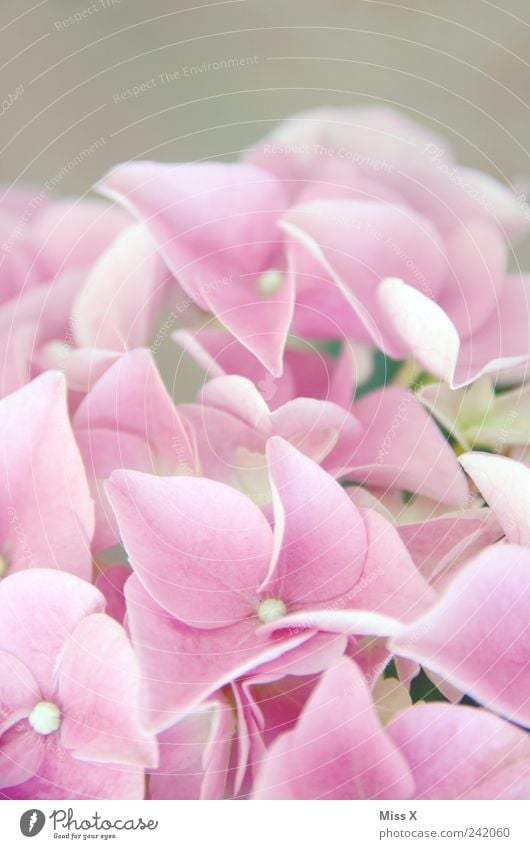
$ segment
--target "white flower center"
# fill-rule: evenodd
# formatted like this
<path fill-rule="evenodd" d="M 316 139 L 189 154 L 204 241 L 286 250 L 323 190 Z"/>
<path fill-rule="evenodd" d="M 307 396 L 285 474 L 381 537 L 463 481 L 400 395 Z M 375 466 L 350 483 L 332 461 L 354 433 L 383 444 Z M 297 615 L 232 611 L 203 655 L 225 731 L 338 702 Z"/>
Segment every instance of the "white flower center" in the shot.
<path fill-rule="evenodd" d="M 54 732 L 59 728 L 61 721 L 61 716 L 59 708 L 53 703 L 45 701 L 40 701 L 33 709 L 28 718 L 30 724 L 34 731 L 42 735 L 48 735 Z"/>
<path fill-rule="evenodd" d="M 257 281 L 257 286 L 259 294 L 265 297 L 271 296 L 277 292 L 282 285 L 284 276 L 282 272 L 276 269 L 269 269 L 260 275 Z"/>
<path fill-rule="evenodd" d="M 280 619 L 286 614 L 287 610 L 285 603 L 282 600 L 274 598 L 269 598 L 260 602 L 258 609 L 258 618 L 264 625 Z"/>
<path fill-rule="evenodd" d="M 8 566 L 8 562 L 6 558 L 2 555 L 0 553 L 0 579 L 4 577 L 7 572 Z"/>

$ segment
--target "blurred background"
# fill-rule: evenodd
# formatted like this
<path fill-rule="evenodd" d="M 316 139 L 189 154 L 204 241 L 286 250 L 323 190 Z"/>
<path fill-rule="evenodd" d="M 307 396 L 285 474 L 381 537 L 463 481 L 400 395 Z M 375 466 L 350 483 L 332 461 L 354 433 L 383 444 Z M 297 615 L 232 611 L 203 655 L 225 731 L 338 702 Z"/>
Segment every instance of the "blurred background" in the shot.
<path fill-rule="evenodd" d="M 250 147 L 284 116 L 309 106 L 383 103 L 397 107 L 448 137 L 462 162 L 486 170 L 526 194 L 529 173 L 530 3 L 526 0 L 404 0 L 400 3 L 383 0 L 234 0 L 196 3 L 189 0 L 19 0 L 0 4 L 0 24 L 2 93 L 0 154 L 0 179 L 11 184 L 51 181 L 57 194 L 84 193 L 113 163 L 134 157 L 164 160 L 197 160 L 205 158 L 234 158 Z M 517 255 L 522 264 L 530 265 L 530 244 L 525 244 Z"/>

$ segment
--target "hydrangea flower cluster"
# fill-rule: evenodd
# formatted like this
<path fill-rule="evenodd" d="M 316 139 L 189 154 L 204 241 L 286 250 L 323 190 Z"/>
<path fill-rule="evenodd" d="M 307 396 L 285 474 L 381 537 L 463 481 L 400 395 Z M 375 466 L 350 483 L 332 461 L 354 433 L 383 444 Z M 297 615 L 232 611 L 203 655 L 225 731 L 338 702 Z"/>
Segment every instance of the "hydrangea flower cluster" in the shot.
<path fill-rule="evenodd" d="M 525 210 L 513 193 L 490 176 L 456 165 L 446 142 L 399 114 L 374 108 L 313 110 L 287 119 L 241 161 L 180 164 L 133 161 L 116 166 L 96 187 L 104 199 L 32 202 L 32 188 L 5 191 L 0 209 L 4 234 L 0 299 L 0 796 L 7 799 L 516 799 L 530 795 L 530 403 L 526 369 L 530 359 L 530 276 L 507 271 L 512 241 L 528 229 Z M 166 340 L 165 368 L 173 355 L 175 396 L 179 398 L 180 345 L 204 371 L 202 388 L 195 400 L 176 404 L 161 377 L 156 355 Z"/>

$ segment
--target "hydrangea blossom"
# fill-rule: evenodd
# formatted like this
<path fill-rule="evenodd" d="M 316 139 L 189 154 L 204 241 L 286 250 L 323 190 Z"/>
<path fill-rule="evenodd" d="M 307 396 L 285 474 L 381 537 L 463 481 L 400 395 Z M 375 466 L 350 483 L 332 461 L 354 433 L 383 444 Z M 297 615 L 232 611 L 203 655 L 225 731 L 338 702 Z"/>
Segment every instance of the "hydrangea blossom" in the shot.
<path fill-rule="evenodd" d="M 108 200 L 52 200 L 36 188 L 5 190 L 0 207 L 3 282 L 0 304 L 0 799 L 527 799 L 530 791 L 530 410 L 526 368 L 530 357 L 529 276 L 506 270 L 511 241 L 528 231 L 526 210 L 512 192 L 490 176 L 458 166 L 444 140 L 391 109 L 375 107 L 313 110 L 288 118 L 235 163 L 118 163 L 97 185 Z M 184 399 L 181 365 L 194 360 L 204 372 L 202 386 Z"/>

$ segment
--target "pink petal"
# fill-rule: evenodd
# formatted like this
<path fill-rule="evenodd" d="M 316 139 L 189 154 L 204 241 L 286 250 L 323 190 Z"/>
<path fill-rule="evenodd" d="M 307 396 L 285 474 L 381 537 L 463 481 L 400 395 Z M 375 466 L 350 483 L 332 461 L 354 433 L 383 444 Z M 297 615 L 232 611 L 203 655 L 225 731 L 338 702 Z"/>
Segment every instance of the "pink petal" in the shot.
<path fill-rule="evenodd" d="M 475 483 L 501 525 L 509 542 L 530 546 L 530 469 L 523 464 L 509 458 L 481 452 L 470 452 L 460 456 L 459 461 Z"/>
<path fill-rule="evenodd" d="M 530 552 L 526 549 L 511 545 L 497 545 L 486 549 L 458 573 L 445 594 L 433 608 L 391 641 L 391 650 L 424 665 L 489 708 L 523 724 L 530 725 L 530 656 L 529 645 L 530 583 L 528 579 L 530 564 Z"/>
<path fill-rule="evenodd" d="M 76 759 L 58 744 L 52 747 L 45 748 L 45 758 L 31 779 L 3 791 L 7 798 L 24 800 L 31 799 L 55 799 L 75 800 L 91 799 L 112 800 L 143 799 L 145 787 L 144 771 L 138 768 L 112 764 L 87 763 Z"/>
<path fill-rule="evenodd" d="M 352 308 L 358 315 L 365 329 L 363 336 L 355 337 L 361 341 L 368 342 L 372 340 L 390 356 L 398 357 L 403 352 L 385 316 L 381 312 L 377 298 L 377 286 L 386 277 L 398 277 L 407 281 L 410 286 L 434 295 L 439 292 L 446 272 L 446 259 L 439 235 L 429 222 L 408 208 L 379 203 L 351 201 L 322 201 L 291 208 L 283 218 L 282 227 L 293 238 L 299 240 L 332 278 Z"/>
<path fill-rule="evenodd" d="M 507 249 L 505 239 L 495 222 L 477 219 L 462 222 L 446 239 L 446 250 L 450 270 L 443 290 L 437 301 L 451 319 L 463 339 L 470 337 L 489 317 L 495 310 L 505 282 L 505 271 L 507 263 Z"/>
<path fill-rule="evenodd" d="M 182 621 L 200 628 L 220 628 L 254 613 L 257 608 L 257 589 L 266 576 L 272 549 L 272 533 L 261 511 L 245 496 L 224 484 L 197 478 L 163 478 L 123 471 L 114 473 L 106 489 L 116 515 L 122 538 L 135 572 L 156 601 Z"/>
<path fill-rule="evenodd" d="M 256 276 L 270 268 L 277 268 L 281 237 L 275 222 L 285 208 L 286 200 L 280 184 L 262 169 L 240 164 L 202 163 L 189 165 L 135 162 L 119 166 L 109 173 L 100 186 L 100 190 L 122 203 L 147 226 L 171 272 L 200 307 L 212 311 L 239 341 L 259 359 L 266 368 L 276 374 L 281 374 L 281 355 L 291 320 L 294 298 L 292 282 L 287 277 L 273 299 L 258 297 L 254 284 Z"/>
<path fill-rule="evenodd" d="M 27 782 L 39 770 L 46 751 L 46 744 L 44 736 L 35 733 L 26 721 L 21 721 L 3 733 L 0 739 L 0 799 L 3 794 L 10 795 L 7 788 Z M 33 798 L 32 795 L 20 798 Z"/>
<path fill-rule="evenodd" d="M 463 706 L 457 707 L 445 704 L 424 704 L 405 710 L 391 720 L 386 729 L 390 737 L 407 761 L 416 785 L 415 799 L 527 799 L 530 791 L 530 741 L 525 733 L 485 711 Z"/>
<path fill-rule="evenodd" d="M 12 653 L 28 668 L 35 678 L 44 699 L 49 699 L 54 693 L 54 677 L 58 658 L 65 642 L 78 624 L 85 616 L 102 610 L 104 606 L 104 597 L 87 582 L 65 572 L 44 569 L 22 571 L 0 581 L 0 649 Z"/>
<path fill-rule="evenodd" d="M 154 766 L 157 762 L 156 742 L 142 731 L 139 719 L 139 672 L 132 648 L 121 626 L 105 614 L 96 613 L 85 618 L 75 628 L 65 645 L 58 670 L 58 691 L 62 712 L 60 731 L 62 744 L 73 751 L 77 759 L 102 763 L 118 763 L 140 766 Z"/>
<path fill-rule="evenodd" d="M 42 276 L 50 281 L 59 273 L 71 268 L 89 268 L 119 234 L 130 222 L 129 217 L 121 210 L 95 199 L 72 200 L 64 199 L 48 205 L 38 217 L 29 232 L 29 237 L 35 248 Z"/>
<path fill-rule="evenodd" d="M 354 663 L 344 660 L 324 673 L 308 701 L 294 730 L 283 735 L 271 747 L 255 782 L 254 794 L 257 799 L 339 799 L 409 798 L 413 793 L 413 783 L 405 761 L 381 728 L 374 709 L 368 688 Z"/>
<path fill-rule="evenodd" d="M 196 711 L 160 734 L 158 738 L 161 756 L 159 768 L 150 775 L 150 793 L 152 799 L 222 799 L 226 791 L 229 760 L 234 734 L 234 716 L 232 708 L 222 699 L 208 701 Z"/>
<path fill-rule="evenodd" d="M 387 387 L 370 392 L 354 404 L 353 412 L 364 431 L 348 460 L 351 475 L 369 486 L 396 488 L 413 491 L 442 502 L 457 506 L 464 505 L 468 497 L 468 486 L 452 450 L 436 425 L 411 392 L 397 388 Z"/>
<path fill-rule="evenodd" d="M 163 383 L 151 353 L 145 349 L 138 349 L 124 355 L 106 371 L 79 406 L 73 418 L 74 429 L 87 470 L 96 491 L 97 523 L 94 545 L 96 552 L 114 544 L 118 539 L 112 512 L 101 484 L 115 469 L 126 468 L 155 473 L 180 473 L 193 474 L 196 469 L 195 451 L 186 428 Z"/>
<path fill-rule="evenodd" d="M 282 599 L 286 603 L 309 605 L 336 598 L 351 589 L 361 573 L 366 555 L 366 536 L 363 521 L 358 511 L 339 484 L 318 466 L 279 437 L 272 437 L 267 444 L 267 457 L 269 465 L 275 516 L 275 570 L 266 589 L 266 595 Z"/>
<path fill-rule="evenodd" d="M 26 666 L 15 655 L 0 649 L 0 736 L 11 726 L 20 719 L 26 717 L 41 699 L 38 686 L 33 676 Z"/>
<path fill-rule="evenodd" d="M 99 572 L 95 581 L 95 586 L 103 595 L 106 601 L 105 612 L 121 624 L 123 624 L 126 612 L 126 606 L 124 592 L 124 586 L 126 582 L 132 574 L 130 567 L 124 564 L 111 564 Z"/>
<path fill-rule="evenodd" d="M 259 666 L 280 656 L 313 636 L 313 632 L 307 631 L 294 635 L 286 635 L 273 639 L 256 636 L 257 621 L 247 619 L 224 628 L 210 629 L 196 629 L 181 623 L 159 607 L 146 592 L 135 575 L 127 583 L 126 592 L 129 629 L 144 680 L 144 693 L 143 698 L 145 723 L 148 728 L 156 730 L 165 729 L 194 709 L 223 686 Z"/>
<path fill-rule="evenodd" d="M 76 343 L 81 347 L 92 347 L 121 351 L 147 344 L 152 333 L 161 308 L 169 275 L 148 232 L 140 225 L 134 225 L 125 230 L 99 259 L 90 271 L 87 280 L 76 301 L 74 309 L 77 318 L 74 328 Z"/>
<path fill-rule="evenodd" d="M 53 567 L 71 572 L 89 580 L 91 575 L 90 542 L 93 530 L 93 508 L 80 455 L 73 436 L 66 406 L 66 389 L 63 375 L 50 371 L 1 402 L 0 431 L 0 475 L 3 503 L 3 515 L 0 519 L 0 548 L 12 572 L 33 567 Z"/>
<path fill-rule="evenodd" d="M 502 531 L 489 510 L 481 508 L 457 514 L 442 516 L 428 520 L 398 526 L 398 532 L 412 558 L 425 579 L 439 590 L 453 573 L 454 568 L 479 552 L 486 546 L 498 541 L 502 535 Z"/>
<path fill-rule="evenodd" d="M 226 374 L 239 374 L 250 379 L 255 383 L 271 410 L 296 397 L 308 397 L 329 400 L 348 408 L 352 403 L 354 383 L 361 383 L 369 377 L 370 369 L 366 361 L 366 354 L 353 349 L 352 345 L 345 345 L 340 358 L 336 360 L 318 350 L 303 340 L 299 340 L 300 349 L 286 349 L 284 353 L 284 370 L 281 378 L 273 378 L 244 347 L 224 332 L 212 330 L 200 330 L 193 333 L 184 330 L 173 333 L 173 339 L 186 350 L 207 373 L 207 377 L 217 377 Z"/>

